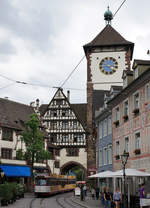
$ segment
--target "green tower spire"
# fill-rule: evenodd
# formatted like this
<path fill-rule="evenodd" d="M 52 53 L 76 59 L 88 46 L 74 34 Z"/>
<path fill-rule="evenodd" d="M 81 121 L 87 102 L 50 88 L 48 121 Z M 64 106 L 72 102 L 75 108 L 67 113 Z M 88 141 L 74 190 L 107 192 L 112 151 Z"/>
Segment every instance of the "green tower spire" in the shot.
<path fill-rule="evenodd" d="M 110 24 L 112 19 L 113 19 L 113 15 L 111 11 L 109 9 L 109 5 L 107 9 L 107 10 L 104 14 L 104 19 L 106 22 L 106 24 Z"/>

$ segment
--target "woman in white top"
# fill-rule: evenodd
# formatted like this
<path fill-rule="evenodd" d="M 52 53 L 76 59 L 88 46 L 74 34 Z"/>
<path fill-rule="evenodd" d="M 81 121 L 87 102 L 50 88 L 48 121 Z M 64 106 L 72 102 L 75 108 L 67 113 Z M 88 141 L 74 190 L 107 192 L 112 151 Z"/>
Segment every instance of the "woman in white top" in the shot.
<path fill-rule="evenodd" d="M 117 208 L 121 207 L 120 206 L 121 197 L 121 193 L 118 188 L 117 190 L 116 188 L 116 190 L 113 195 L 113 199 L 115 203 L 116 207 Z"/>

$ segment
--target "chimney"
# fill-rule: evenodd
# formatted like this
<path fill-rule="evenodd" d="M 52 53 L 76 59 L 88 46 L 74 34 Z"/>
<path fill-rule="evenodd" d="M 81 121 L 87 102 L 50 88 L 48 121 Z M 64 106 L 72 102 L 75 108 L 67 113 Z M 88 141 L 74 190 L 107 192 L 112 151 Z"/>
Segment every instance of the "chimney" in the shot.
<path fill-rule="evenodd" d="M 67 93 L 67 97 L 69 102 L 70 102 L 70 91 L 68 89 Z"/>
<path fill-rule="evenodd" d="M 33 107 L 35 107 L 35 102 L 30 102 L 30 106 Z"/>

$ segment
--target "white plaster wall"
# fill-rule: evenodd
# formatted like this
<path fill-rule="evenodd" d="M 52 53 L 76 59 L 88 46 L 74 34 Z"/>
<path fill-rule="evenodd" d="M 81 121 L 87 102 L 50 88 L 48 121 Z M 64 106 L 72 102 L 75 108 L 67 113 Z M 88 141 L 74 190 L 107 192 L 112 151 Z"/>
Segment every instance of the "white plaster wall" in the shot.
<path fill-rule="evenodd" d="M 108 52 L 92 53 L 90 57 L 91 63 L 91 67 L 90 65 L 92 77 L 92 83 L 99 82 L 122 82 L 122 76 L 123 70 L 127 69 L 126 68 L 125 63 L 125 56 L 126 52 L 124 51 L 120 52 Z M 117 71 L 113 74 L 111 75 L 106 75 L 101 72 L 99 68 L 99 65 L 102 59 L 106 57 L 112 57 L 116 59 L 118 63 L 118 67 Z M 93 86 L 95 90 L 103 89 L 105 90 L 109 90 L 111 85 L 114 85 L 112 84 L 94 84 Z M 123 85 L 118 83 L 115 85 Z"/>
<path fill-rule="evenodd" d="M 65 164 L 71 161 L 72 161 L 82 164 L 87 170 L 87 151 L 86 153 L 85 148 L 80 148 L 79 152 L 79 156 L 76 157 L 66 156 L 67 152 L 66 154 L 66 149 L 62 149 L 60 152 L 60 159 L 61 157 L 60 163 L 60 167 L 61 167 Z"/>

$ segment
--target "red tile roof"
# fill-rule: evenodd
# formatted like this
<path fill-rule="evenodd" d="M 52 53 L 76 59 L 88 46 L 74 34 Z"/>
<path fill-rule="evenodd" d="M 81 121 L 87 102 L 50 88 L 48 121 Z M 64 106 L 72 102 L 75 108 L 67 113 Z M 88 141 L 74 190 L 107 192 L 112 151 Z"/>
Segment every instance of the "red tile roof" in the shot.
<path fill-rule="evenodd" d="M 131 46 L 132 52 L 133 50 L 134 43 L 133 43 L 129 41 L 128 41 L 121 36 L 111 25 L 106 25 L 106 26 L 93 40 L 89 43 L 83 46 L 85 51 L 85 53 L 87 49 L 93 47 L 112 46 L 110 45 L 116 46 L 127 45 Z"/>

